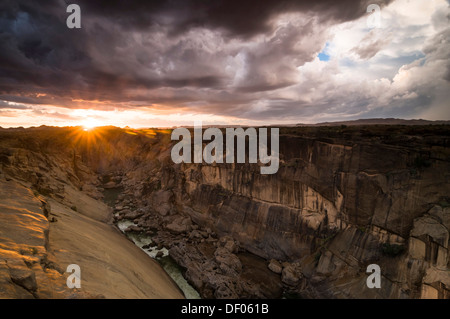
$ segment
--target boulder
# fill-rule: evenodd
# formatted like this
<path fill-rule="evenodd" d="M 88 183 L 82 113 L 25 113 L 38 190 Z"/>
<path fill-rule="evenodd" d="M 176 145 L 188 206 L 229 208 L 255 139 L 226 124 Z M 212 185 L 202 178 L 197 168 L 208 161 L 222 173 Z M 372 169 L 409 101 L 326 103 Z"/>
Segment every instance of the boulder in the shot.
<path fill-rule="evenodd" d="M 119 186 L 115 183 L 117 182 L 111 181 L 110 181 L 102 186 L 104 187 L 102 188 L 106 189 L 110 189 L 118 187 Z"/>
<path fill-rule="evenodd" d="M 170 213 L 171 207 L 169 204 L 165 203 L 158 206 L 154 207 L 155 210 L 159 215 L 164 216 L 168 215 Z"/>
<path fill-rule="evenodd" d="M 197 230 L 193 230 L 189 235 L 189 239 L 202 239 L 203 237 L 201 233 Z"/>
<path fill-rule="evenodd" d="M 143 212 L 141 211 L 132 211 L 128 210 L 123 216 L 123 218 L 131 220 L 134 220 L 142 216 L 143 214 Z"/>
<path fill-rule="evenodd" d="M 237 242 L 230 236 L 224 236 L 219 239 L 219 244 L 230 252 L 233 253 L 237 253 L 239 247 L 238 242 Z"/>
<path fill-rule="evenodd" d="M 156 212 L 162 216 L 164 216 L 168 215 L 171 209 L 171 205 L 173 194 L 171 191 L 164 190 L 160 190 L 155 192 L 154 192 L 152 196 L 152 204 Z"/>
<path fill-rule="evenodd" d="M 184 233 L 190 231 L 192 223 L 190 218 L 188 217 L 180 216 L 176 218 L 172 221 L 172 222 L 166 225 L 166 229 L 173 233 L 178 234 Z"/>
<path fill-rule="evenodd" d="M 438 219 L 429 215 L 425 215 L 425 216 L 418 218 L 414 221 L 414 226 L 411 232 L 411 236 L 418 238 L 425 236 L 431 236 L 432 240 L 447 249 L 449 238 L 449 233 L 446 227 L 440 223 Z"/>
<path fill-rule="evenodd" d="M 298 265 L 294 264 L 285 264 L 285 266 L 282 271 L 282 282 L 290 286 L 296 286 L 299 282 L 302 276 L 301 271 L 300 273 Z"/>
<path fill-rule="evenodd" d="M 277 274 L 281 274 L 283 269 L 282 265 L 277 260 L 273 259 L 271 259 L 269 263 L 268 268 L 273 272 Z"/>
<path fill-rule="evenodd" d="M 142 232 L 142 228 L 138 226 L 134 225 L 132 225 L 128 227 L 123 231 L 126 232 Z"/>
<path fill-rule="evenodd" d="M 219 268 L 221 269 L 224 274 L 230 275 L 234 275 L 240 273 L 242 269 L 242 264 L 238 256 L 232 253 L 227 249 L 223 247 L 218 247 L 220 248 L 217 248 L 214 254 L 216 262 L 219 264 Z"/>
<path fill-rule="evenodd" d="M 33 271 L 25 269 L 10 269 L 10 277 L 13 282 L 31 292 L 35 292 L 37 289 L 37 285 L 36 281 L 35 274 Z"/>
<path fill-rule="evenodd" d="M 215 298 L 220 299 L 235 299 L 239 298 L 238 294 L 237 294 L 231 286 L 232 285 L 222 284 L 215 290 L 214 294 Z"/>

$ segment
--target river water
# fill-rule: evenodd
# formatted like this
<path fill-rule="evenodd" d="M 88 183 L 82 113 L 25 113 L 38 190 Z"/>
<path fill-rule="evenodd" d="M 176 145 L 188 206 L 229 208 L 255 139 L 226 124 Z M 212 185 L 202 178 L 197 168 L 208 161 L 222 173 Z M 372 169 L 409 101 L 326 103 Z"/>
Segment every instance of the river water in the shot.
<path fill-rule="evenodd" d="M 130 220 L 122 220 L 117 223 L 118 228 L 140 248 L 150 257 L 157 261 L 183 292 L 187 299 L 200 299 L 200 295 L 186 280 L 182 275 L 183 269 L 170 257 L 169 252 L 166 248 L 159 249 L 156 247 L 152 247 L 144 249 L 142 247 L 153 242 L 150 235 L 143 234 L 139 234 L 132 232 L 123 232 L 130 226 L 135 224 Z M 112 189 L 105 189 L 104 194 L 104 201 L 113 208 L 116 200 L 122 190 L 118 188 L 114 188 Z M 162 257 L 155 257 L 160 252 L 162 253 Z"/>

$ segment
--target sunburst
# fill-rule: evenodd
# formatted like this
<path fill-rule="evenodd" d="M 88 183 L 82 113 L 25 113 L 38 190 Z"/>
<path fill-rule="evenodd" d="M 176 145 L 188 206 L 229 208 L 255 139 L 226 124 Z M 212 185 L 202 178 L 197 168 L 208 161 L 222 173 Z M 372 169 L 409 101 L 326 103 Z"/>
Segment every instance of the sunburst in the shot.
<path fill-rule="evenodd" d="M 102 123 L 101 123 L 97 120 L 94 118 L 90 117 L 83 120 L 82 125 L 84 131 L 90 131 L 102 125 Z"/>
<path fill-rule="evenodd" d="M 87 150 L 98 147 L 105 142 L 103 135 L 105 131 L 105 127 L 100 127 L 101 124 L 96 121 L 85 121 L 82 126 L 77 126 L 74 130 L 70 135 L 71 141 L 75 147 Z"/>

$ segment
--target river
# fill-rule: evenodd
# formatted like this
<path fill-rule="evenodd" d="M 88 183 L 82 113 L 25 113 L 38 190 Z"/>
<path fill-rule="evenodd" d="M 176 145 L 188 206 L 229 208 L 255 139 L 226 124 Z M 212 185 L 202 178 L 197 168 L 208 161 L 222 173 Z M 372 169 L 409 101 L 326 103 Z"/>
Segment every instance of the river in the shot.
<path fill-rule="evenodd" d="M 159 249 L 156 247 L 152 247 L 144 249 L 142 247 L 153 242 L 150 235 L 142 234 L 131 232 L 124 233 L 125 229 L 134 224 L 132 220 L 122 220 L 117 223 L 118 228 L 130 239 L 150 257 L 157 261 L 183 292 L 187 299 L 199 299 L 201 298 L 199 294 L 186 280 L 183 276 L 183 269 L 170 257 L 169 252 L 165 247 Z M 122 192 L 122 188 L 113 188 L 111 189 L 105 189 L 104 194 L 104 202 L 113 208 L 118 195 Z M 159 252 L 163 253 L 161 257 L 156 257 Z"/>

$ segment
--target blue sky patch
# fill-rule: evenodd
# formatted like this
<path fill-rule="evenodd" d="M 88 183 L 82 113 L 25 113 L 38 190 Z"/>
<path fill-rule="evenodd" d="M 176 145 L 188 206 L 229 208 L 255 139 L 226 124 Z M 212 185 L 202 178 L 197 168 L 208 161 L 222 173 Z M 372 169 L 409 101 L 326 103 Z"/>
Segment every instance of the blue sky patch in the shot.
<path fill-rule="evenodd" d="M 330 42 L 327 42 L 324 48 L 318 55 L 319 60 L 322 61 L 328 61 L 330 60 L 330 56 L 327 54 L 329 43 Z"/>

